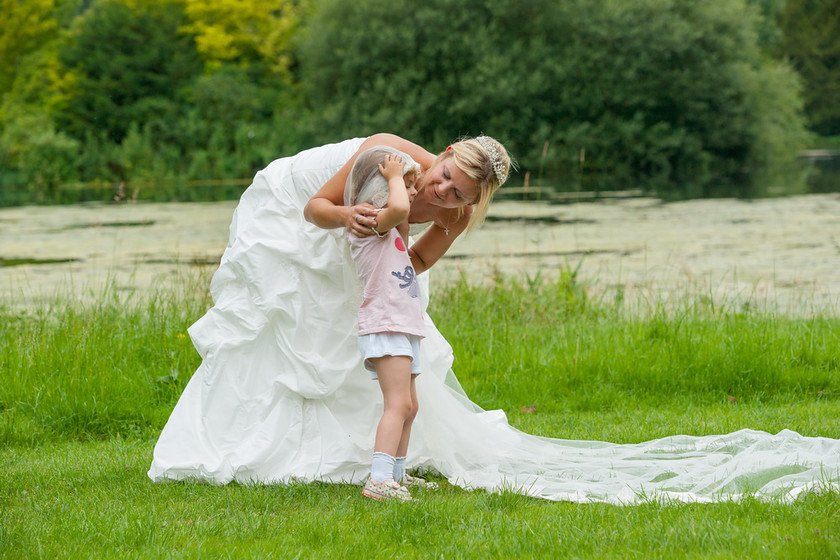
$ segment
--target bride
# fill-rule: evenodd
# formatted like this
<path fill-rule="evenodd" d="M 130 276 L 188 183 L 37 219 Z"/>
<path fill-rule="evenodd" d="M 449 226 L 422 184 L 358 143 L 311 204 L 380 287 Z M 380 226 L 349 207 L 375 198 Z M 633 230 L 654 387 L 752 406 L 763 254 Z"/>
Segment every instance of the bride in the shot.
<path fill-rule="evenodd" d="M 429 295 L 427 270 L 446 252 L 458 235 L 482 222 L 492 195 L 509 175 L 510 160 L 502 144 L 486 136 L 458 141 L 436 156 L 410 142 L 388 133 L 314 148 L 270 163 L 244 192 L 232 218 L 228 245 L 210 285 L 214 306 L 188 330 L 203 361 L 182 394 L 156 444 L 149 476 L 154 481 L 196 479 L 216 483 L 240 482 L 281 483 L 295 480 L 361 483 L 368 477 L 377 419 L 382 413 L 382 395 L 364 368 L 356 343 L 356 313 L 361 293 L 344 230 L 363 237 L 374 233 L 376 211 L 371 205 L 343 206 L 344 185 L 357 154 L 375 145 L 389 146 L 410 155 L 422 167 L 419 192 L 412 204 L 408 222 L 427 227 L 408 250 L 425 298 Z M 788 430 L 773 434 L 748 430 L 717 436 L 677 436 L 636 444 L 560 440 L 529 435 L 510 427 L 502 411 L 485 411 L 468 399 L 452 370 L 453 351 L 426 313 L 426 336 L 421 346 L 422 375 L 416 379 L 419 412 L 413 424 L 407 466 L 438 471 L 452 483 L 469 489 L 510 490 L 546 499 L 625 504 L 660 498 L 693 501 L 736 499 L 743 495 L 791 500 L 803 491 L 840 485 L 840 440 L 807 438 Z"/>

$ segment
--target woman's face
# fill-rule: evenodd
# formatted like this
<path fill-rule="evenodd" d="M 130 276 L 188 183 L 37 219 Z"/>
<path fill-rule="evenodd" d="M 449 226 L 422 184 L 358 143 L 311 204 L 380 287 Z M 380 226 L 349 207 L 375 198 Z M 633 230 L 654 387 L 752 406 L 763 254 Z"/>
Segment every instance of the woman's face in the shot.
<path fill-rule="evenodd" d="M 479 188 L 455 163 L 454 158 L 449 157 L 439 161 L 425 173 L 423 190 L 417 195 L 425 198 L 430 205 L 446 208 L 456 208 L 473 204 L 478 198 Z"/>

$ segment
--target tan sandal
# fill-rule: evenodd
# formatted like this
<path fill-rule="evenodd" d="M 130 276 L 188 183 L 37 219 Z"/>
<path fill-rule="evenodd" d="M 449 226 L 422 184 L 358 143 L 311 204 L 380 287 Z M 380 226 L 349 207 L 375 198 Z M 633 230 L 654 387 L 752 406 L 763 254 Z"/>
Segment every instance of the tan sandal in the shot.
<path fill-rule="evenodd" d="M 392 480 L 388 480 L 380 482 L 375 482 L 369 478 L 362 491 L 363 496 L 379 501 L 390 500 L 396 500 L 402 502 L 410 501 L 412 498 L 407 488 L 404 487 Z"/>

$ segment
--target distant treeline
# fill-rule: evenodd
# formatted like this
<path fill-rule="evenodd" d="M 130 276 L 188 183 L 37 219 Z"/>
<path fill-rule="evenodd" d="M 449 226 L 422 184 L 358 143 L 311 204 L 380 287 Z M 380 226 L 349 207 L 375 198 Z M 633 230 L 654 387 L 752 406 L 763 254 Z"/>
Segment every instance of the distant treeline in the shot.
<path fill-rule="evenodd" d="M 395 132 L 436 152 L 461 135 L 491 134 L 506 144 L 520 166 L 514 181 L 550 182 L 566 189 L 639 188 L 665 196 L 696 196 L 749 186 L 768 166 L 789 164 L 815 135 L 840 136 L 840 0 L 353 0 L 0 0 L 0 204 L 77 201 L 88 189 L 59 187 L 78 183 L 171 185 L 143 195 L 162 199 L 196 199 L 187 182 L 246 178 L 275 158 L 315 145 L 380 131 Z"/>

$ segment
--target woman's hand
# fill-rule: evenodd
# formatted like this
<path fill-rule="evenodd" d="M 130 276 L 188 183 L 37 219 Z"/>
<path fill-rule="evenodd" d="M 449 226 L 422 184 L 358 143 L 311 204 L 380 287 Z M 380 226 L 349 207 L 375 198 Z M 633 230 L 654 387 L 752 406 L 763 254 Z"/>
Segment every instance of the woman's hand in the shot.
<path fill-rule="evenodd" d="M 381 210 L 367 203 L 363 203 L 355 206 L 349 207 L 350 212 L 345 223 L 345 227 L 355 235 L 359 237 L 367 237 L 375 234 L 372 228 L 377 226 L 376 217 Z"/>

